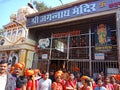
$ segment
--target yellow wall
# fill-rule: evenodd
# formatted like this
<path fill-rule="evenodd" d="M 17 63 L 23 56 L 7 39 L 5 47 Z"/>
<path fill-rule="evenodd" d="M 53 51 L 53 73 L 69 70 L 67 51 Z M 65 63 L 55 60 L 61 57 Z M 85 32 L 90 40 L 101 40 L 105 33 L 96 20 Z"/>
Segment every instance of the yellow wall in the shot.
<path fill-rule="evenodd" d="M 20 53 L 20 57 L 18 58 L 20 58 L 19 62 L 23 62 L 26 63 L 26 59 L 25 61 L 27 54 L 27 50 L 21 50 Z"/>
<path fill-rule="evenodd" d="M 28 51 L 26 61 L 27 59 L 26 64 L 26 68 L 32 68 L 32 64 L 34 52 L 32 51 Z"/>

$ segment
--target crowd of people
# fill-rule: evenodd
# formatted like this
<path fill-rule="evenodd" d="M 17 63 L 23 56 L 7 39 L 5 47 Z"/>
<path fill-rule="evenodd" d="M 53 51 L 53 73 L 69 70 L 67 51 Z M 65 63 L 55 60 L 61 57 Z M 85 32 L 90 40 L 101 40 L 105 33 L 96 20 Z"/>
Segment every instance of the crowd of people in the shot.
<path fill-rule="evenodd" d="M 40 70 L 38 69 L 25 69 L 25 64 L 20 62 L 15 64 L 14 65 L 8 72 L 8 64 L 6 60 L 1 60 L 0 63 L 0 90 L 120 90 L 120 74 L 113 75 L 107 76 L 104 75 L 104 73 L 98 74 L 98 76 L 95 80 L 92 78 L 88 76 L 84 75 L 81 76 L 79 72 L 76 73 L 72 72 L 68 72 L 64 69 L 65 70 L 59 70 L 55 72 L 52 70 L 49 72 L 40 72 Z M 21 74 L 22 72 L 22 76 Z"/>

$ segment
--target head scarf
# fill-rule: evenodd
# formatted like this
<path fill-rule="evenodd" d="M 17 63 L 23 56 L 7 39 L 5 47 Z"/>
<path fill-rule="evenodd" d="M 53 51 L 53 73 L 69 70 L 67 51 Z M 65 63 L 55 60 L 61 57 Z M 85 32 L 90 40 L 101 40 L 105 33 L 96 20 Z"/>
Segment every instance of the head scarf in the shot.
<path fill-rule="evenodd" d="M 34 74 L 37 74 L 41 71 L 39 69 L 34 69 Z"/>
<path fill-rule="evenodd" d="M 89 80 L 91 79 L 87 76 L 82 76 L 81 79 L 84 80 Z"/>
<path fill-rule="evenodd" d="M 25 66 L 25 64 L 21 63 L 17 63 L 13 65 L 15 66 L 13 67 L 23 69 Z"/>
<path fill-rule="evenodd" d="M 57 71 L 55 74 L 55 78 L 59 77 L 58 76 L 62 77 L 63 73 L 61 70 Z"/>

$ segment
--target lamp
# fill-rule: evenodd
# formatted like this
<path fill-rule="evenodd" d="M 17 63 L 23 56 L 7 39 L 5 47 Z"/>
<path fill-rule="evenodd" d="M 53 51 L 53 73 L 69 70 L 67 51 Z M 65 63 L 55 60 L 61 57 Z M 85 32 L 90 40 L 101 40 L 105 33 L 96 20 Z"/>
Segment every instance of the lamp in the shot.
<path fill-rule="evenodd" d="M 38 12 L 36 9 L 35 10 L 32 4 L 33 3 L 28 3 L 27 5 L 36 12 Z"/>
<path fill-rule="evenodd" d="M 62 6 L 63 4 L 62 0 L 58 0 L 61 2 Z"/>
<path fill-rule="evenodd" d="M 33 9 L 34 9 L 33 5 L 30 3 L 28 3 L 28 6 Z"/>

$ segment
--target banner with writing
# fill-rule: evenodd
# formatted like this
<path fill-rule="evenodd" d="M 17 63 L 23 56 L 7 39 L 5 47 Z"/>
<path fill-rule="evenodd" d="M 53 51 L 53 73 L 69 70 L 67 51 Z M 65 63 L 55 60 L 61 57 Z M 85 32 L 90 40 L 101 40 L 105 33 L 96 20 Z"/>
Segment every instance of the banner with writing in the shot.
<path fill-rule="evenodd" d="M 100 51 L 107 51 L 112 49 L 111 42 L 111 32 L 109 26 L 105 24 L 102 23 L 98 25 L 97 26 L 95 29 L 95 50 Z"/>

